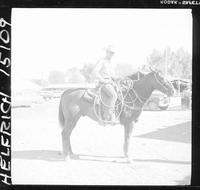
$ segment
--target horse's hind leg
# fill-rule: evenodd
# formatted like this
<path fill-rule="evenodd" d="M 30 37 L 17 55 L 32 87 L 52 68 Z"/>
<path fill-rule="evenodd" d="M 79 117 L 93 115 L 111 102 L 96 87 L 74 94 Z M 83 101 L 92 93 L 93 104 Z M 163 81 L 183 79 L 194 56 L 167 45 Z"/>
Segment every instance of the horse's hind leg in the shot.
<path fill-rule="evenodd" d="M 68 118 L 69 119 L 65 120 L 64 127 L 62 133 L 62 138 L 63 152 L 66 157 L 71 157 L 69 156 L 73 155 L 70 139 L 71 134 L 76 124 L 80 117 L 80 114 L 78 114 L 74 117 Z"/>
<path fill-rule="evenodd" d="M 70 132 L 68 128 L 70 127 L 70 121 L 65 121 L 64 127 L 62 131 L 62 144 L 63 152 L 66 157 L 69 155 L 72 150 L 71 151 L 70 141 L 69 143 Z"/>

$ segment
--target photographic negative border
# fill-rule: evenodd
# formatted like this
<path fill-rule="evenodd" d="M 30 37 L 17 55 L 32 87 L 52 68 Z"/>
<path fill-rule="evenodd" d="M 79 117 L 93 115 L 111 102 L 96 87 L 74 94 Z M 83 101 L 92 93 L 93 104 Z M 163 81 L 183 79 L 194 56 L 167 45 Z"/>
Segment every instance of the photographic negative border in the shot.
<path fill-rule="evenodd" d="M 1 144 L 0 151 L 1 149 L 0 156 L 0 172 L 1 184 L 3 184 L 10 185 L 11 183 L 11 99 L 11 66 L 11 31 L 11 9 L 5 8 L 0 8 L 0 79 L 1 83 L 0 88 L 0 109 L 1 115 L 0 138 Z"/>
<path fill-rule="evenodd" d="M 23 0 L 20 1 L 16 0 L 10 1 L 5 1 L 0 3 L 0 84 L 0 101 L 1 124 L 0 133 L 0 152 L 0 186 L 6 186 L 12 184 L 11 179 L 11 105 L 10 106 L 11 98 L 11 71 L 10 67 L 11 53 L 11 16 L 12 8 L 130 8 L 158 8 L 191 9 L 193 18 L 193 31 L 192 72 L 193 72 L 192 79 L 192 143 L 192 176 L 191 185 L 186 188 L 191 188 L 195 186 L 200 186 L 200 156 L 199 152 L 200 142 L 200 119 L 199 115 L 200 111 L 199 107 L 200 103 L 199 93 L 200 89 L 199 81 L 200 65 L 200 1 L 195 1 L 189 0 L 185 1 L 181 0 L 173 1 L 168 1 L 156 0 L 152 1 L 148 0 L 136 1 L 132 0 L 116 1 L 107 0 L 95 1 L 84 1 L 78 0 L 76 1 L 72 0 L 68 1 L 60 0 L 53 0 L 49 1 L 41 0 L 31 0 L 27 1 Z M 50 189 L 50 186 L 46 186 L 47 189 Z M 142 189 L 145 188 L 143 185 Z M 153 187 L 156 188 L 160 187 Z"/>

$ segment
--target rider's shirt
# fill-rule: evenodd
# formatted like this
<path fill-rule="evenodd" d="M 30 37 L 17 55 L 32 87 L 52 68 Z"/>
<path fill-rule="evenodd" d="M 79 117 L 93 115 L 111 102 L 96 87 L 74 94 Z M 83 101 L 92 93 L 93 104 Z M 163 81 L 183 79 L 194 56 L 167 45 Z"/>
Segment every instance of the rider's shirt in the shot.
<path fill-rule="evenodd" d="M 106 79 L 110 79 L 111 77 L 111 68 L 110 61 L 105 59 L 102 59 L 98 61 L 95 67 L 95 71 L 96 69 L 102 77 L 102 78 Z"/>

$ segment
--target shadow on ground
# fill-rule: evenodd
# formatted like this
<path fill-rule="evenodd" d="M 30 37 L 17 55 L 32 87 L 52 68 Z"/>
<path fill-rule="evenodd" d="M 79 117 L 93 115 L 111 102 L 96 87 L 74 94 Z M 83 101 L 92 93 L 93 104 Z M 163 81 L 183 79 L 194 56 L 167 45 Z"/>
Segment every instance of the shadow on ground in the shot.
<path fill-rule="evenodd" d="M 24 151 L 13 151 L 12 154 L 12 159 L 20 159 L 35 160 L 54 161 L 65 161 L 65 157 L 64 156 L 60 151 L 46 150 L 28 150 Z M 127 162 L 127 160 L 122 156 L 101 156 L 97 155 L 81 154 L 74 154 L 73 160 L 90 161 L 113 163 L 119 163 L 126 164 Z M 180 161 L 172 160 L 152 159 L 133 159 L 133 162 L 147 162 L 158 163 L 177 164 L 187 164 L 185 165 L 192 164 L 188 161 Z"/>
<path fill-rule="evenodd" d="M 175 125 L 169 126 L 165 128 L 160 129 L 156 131 L 148 133 L 142 135 L 136 136 L 134 137 L 144 138 L 155 139 L 159 140 L 172 141 L 186 143 L 191 143 L 191 121 L 189 121 Z"/>
<path fill-rule="evenodd" d="M 16 159 L 20 159 L 37 160 L 54 161 L 64 161 L 65 159 L 63 155 L 62 155 L 60 151 L 48 150 L 26 150 L 24 151 L 12 151 L 12 158 Z"/>
<path fill-rule="evenodd" d="M 54 161 L 64 161 L 66 160 L 64 156 L 60 151 L 46 150 L 26 150 L 24 151 L 12 151 L 12 159 L 20 159 L 35 160 Z M 91 161 L 106 162 L 110 162 L 125 163 L 125 157 L 121 156 L 102 156 L 90 155 L 78 154 L 74 154 L 74 156 L 70 159 L 75 160 L 80 160 Z"/>

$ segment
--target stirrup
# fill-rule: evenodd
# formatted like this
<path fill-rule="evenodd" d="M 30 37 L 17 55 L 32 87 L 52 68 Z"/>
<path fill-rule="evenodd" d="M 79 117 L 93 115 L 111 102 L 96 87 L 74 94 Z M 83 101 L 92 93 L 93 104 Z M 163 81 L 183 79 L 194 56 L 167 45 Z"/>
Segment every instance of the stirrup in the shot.
<path fill-rule="evenodd" d="M 115 121 L 106 121 L 106 124 L 114 125 L 119 124 L 121 123 L 117 120 L 113 120 Z"/>

